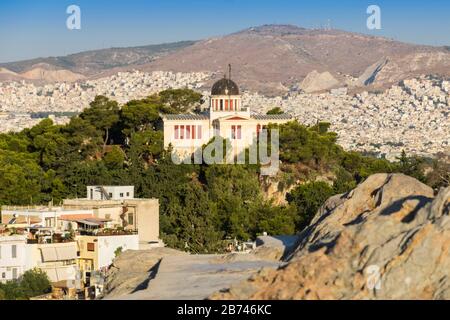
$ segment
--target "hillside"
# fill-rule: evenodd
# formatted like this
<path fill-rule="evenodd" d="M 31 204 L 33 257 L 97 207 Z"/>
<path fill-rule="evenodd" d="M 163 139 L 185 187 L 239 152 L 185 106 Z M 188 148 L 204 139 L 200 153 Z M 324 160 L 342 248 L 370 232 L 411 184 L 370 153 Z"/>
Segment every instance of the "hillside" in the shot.
<path fill-rule="evenodd" d="M 245 89 L 268 94 L 278 94 L 287 92 L 291 87 L 298 87 L 310 72 L 329 73 L 328 78 L 334 78 L 340 83 L 336 86 L 361 86 L 368 85 L 383 88 L 404 79 L 420 75 L 435 74 L 450 76 L 450 52 L 447 47 L 435 47 L 410 44 L 379 37 L 337 30 L 306 29 L 290 25 L 266 25 L 247 29 L 228 35 L 203 40 L 198 42 L 190 41 L 130 48 L 115 48 L 85 52 L 62 57 L 52 57 L 2 64 L 0 66 L 17 73 L 28 71 L 43 63 L 53 66 L 59 70 L 66 70 L 91 78 L 99 78 L 109 76 L 121 71 L 136 69 L 142 71 L 207 72 L 216 73 L 211 83 L 225 72 L 229 63 L 233 64 L 233 78 Z"/>
<path fill-rule="evenodd" d="M 118 67 L 135 66 L 148 63 L 160 57 L 185 47 L 192 45 L 195 41 L 182 41 L 182 42 L 123 48 L 114 48 L 89 51 L 73 54 L 67 56 L 40 58 L 29 60 L 0 64 L 0 66 L 16 73 L 21 73 L 29 71 L 33 69 L 40 64 L 47 64 L 59 70 L 69 70 L 75 73 L 79 73 L 88 76 L 107 70 Z"/>
<path fill-rule="evenodd" d="M 450 256 L 449 252 L 450 232 L 449 216 L 450 212 L 450 188 L 442 189 L 435 197 L 432 189 L 412 178 L 402 175 L 377 174 L 372 176 L 349 193 L 332 197 L 325 203 L 309 226 L 299 234 L 297 245 L 287 260 L 289 264 L 276 270 L 263 270 L 250 279 L 211 296 L 215 299 L 450 299 Z"/>
<path fill-rule="evenodd" d="M 357 78 L 365 72 L 367 68 L 383 58 L 389 58 L 389 65 L 381 70 L 383 74 L 380 80 L 376 79 L 376 84 L 384 86 L 388 82 L 395 82 L 407 76 L 431 73 L 439 73 L 450 75 L 450 52 L 444 48 L 414 45 L 377 37 L 336 30 L 312 30 L 286 25 L 268 25 L 249 29 L 226 36 L 204 40 L 141 67 L 146 71 L 156 70 L 189 71 L 207 71 L 218 72 L 218 76 L 222 75 L 228 63 L 234 65 L 233 76 L 244 88 L 265 92 L 282 92 L 291 86 L 300 83 L 311 71 L 328 72 L 344 81 L 342 75 L 349 75 Z"/>

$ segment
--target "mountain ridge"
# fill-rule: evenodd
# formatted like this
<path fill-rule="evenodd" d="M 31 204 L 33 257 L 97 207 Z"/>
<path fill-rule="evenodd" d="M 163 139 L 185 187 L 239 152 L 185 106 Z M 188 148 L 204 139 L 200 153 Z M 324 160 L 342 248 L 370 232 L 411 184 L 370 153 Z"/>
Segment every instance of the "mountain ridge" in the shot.
<path fill-rule="evenodd" d="M 450 47 L 436 47 L 406 43 L 382 37 L 334 29 L 308 29 L 292 25 L 262 25 L 241 30 L 224 36 L 212 37 L 203 40 L 171 43 L 167 44 L 124 48 L 116 48 L 85 52 L 65 57 L 54 58 L 59 67 L 84 76 L 89 79 L 109 76 L 121 71 L 139 70 L 144 72 L 161 71 L 186 72 L 210 72 L 213 76 L 208 85 L 227 72 L 227 67 L 230 62 L 233 66 L 233 77 L 243 89 L 270 94 L 285 93 L 302 82 L 308 74 L 314 71 L 321 73 L 328 72 L 345 86 L 361 86 L 357 79 L 362 76 L 373 76 L 367 83 L 374 87 L 385 87 L 410 77 L 426 74 L 434 74 L 450 76 Z M 0 66 L 16 72 L 32 68 L 39 59 L 1 65 Z M 388 61 L 375 73 L 370 71 L 370 67 L 384 59 Z M 348 81 L 344 78 L 354 78 L 354 82 Z"/>

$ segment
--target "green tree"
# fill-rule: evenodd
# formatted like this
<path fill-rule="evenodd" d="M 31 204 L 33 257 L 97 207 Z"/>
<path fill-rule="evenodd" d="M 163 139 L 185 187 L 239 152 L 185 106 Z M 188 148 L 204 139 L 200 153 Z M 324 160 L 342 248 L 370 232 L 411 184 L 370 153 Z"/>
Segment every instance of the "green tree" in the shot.
<path fill-rule="evenodd" d="M 159 94 L 161 101 L 168 109 L 167 111 L 171 113 L 184 113 L 200 105 L 202 100 L 202 95 L 190 89 L 169 89 L 161 92 Z"/>
<path fill-rule="evenodd" d="M 125 155 L 122 149 L 118 146 L 112 146 L 111 151 L 107 152 L 103 159 L 104 162 L 106 166 L 109 170 L 113 170 L 122 169 L 124 164 L 125 159 Z"/>
<path fill-rule="evenodd" d="M 287 195 L 287 199 L 290 204 L 296 206 L 297 210 L 297 231 L 303 230 L 312 220 L 320 207 L 330 197 L 335 194 L 332 187 L 326 183 L 321 181 L 316 182 L 312 182 L 304 184 L 298 186 Z"/>
<path fill-rule="evenodd" d="M 34 270 L 29 270 L 24 273 L 19 280 L 9 281 L 0 285 L 0 300 L 4 299 L 7 300 L 27 300 L 33 297 L 39 296 L 51 292 L 51 284 L 46 273 L 39 269 L 32 269 Z"/>
<path fill-rule="evenodd" d="M 117 102 L 109 100 L 106 96 L 96 96 L 94 101 L 90 104 L 90 108 L 86 109 L 80 114 L 80 118 L 87 121 L 92 125 L 99 130 L 103 131 L 103 152 L 105 152 L 105 148 L 109 140 L 110 136 L 109 134 L 111 129 L 119 120 L 119 107 Z"/>
<path fill-rule="evenodd" d="M 34 270 L 29 270 L 24 273 L 20 281 L 20 285 L 22 293 L 24 298 L 27 299 L 47 293 L 51 291 L 51 284 L 49 279 L 46 273 L 39 269 L 32 269 Z"/>
<path fill-rule="evenodd" d="M 272 109 L 267 112 L 267 115 L 277 115 L 284 114 L 284 112 L 280 107 L 276 107 Z"/>

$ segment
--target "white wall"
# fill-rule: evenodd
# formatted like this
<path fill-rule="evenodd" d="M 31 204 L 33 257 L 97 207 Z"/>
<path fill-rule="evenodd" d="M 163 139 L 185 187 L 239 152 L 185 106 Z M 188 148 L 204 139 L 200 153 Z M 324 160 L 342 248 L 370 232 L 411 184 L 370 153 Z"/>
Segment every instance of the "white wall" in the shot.
<path fill-rule="evenodd" d="M 20 277 L 26 269 L 26 252 L 25 248 L 26 244 L 26 240 L 24 236 L 10 236 L 6 237 L 0 237 L 0 282 L 4 282 L 14 279 L 13 275 L 13 271 L 15 268 L 17 277 Z M 16 245 L 16 258 L 12 258 L 12 247 Z"/>
<path fill-rule="evenodd" d="M 102 187 L 105 189 L 106 193 L 110 194 L 110 200 L 111 200 L 134 199 L 134 186 L 87 186 L 87 198 L 91 200 L 106 200 L 99 188 Z"/>
<path fill-rule="evenodd" d="M 120 236 L 112 236 L 98 237 L 98 260 L 99 268 L 107 267 L 112 264 L 113 260 L 115 257 L 115 252 L 117 248 L 122 247 L 122 252 L 129 250 L 139 250 L 139 235 L 122 235 Z"/>

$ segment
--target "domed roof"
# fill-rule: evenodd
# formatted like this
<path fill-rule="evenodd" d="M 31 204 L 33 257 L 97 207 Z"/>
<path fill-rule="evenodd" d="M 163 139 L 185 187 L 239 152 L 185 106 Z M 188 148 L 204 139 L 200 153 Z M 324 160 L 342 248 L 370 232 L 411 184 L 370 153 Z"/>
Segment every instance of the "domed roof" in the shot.
<path fill-rule="evenodd" d="M 230 79 L 228 79 L 225 77 L 219 80 L 212 86 L 211 95 L 239 95 L 239 89 L 236 83 Z"/>

